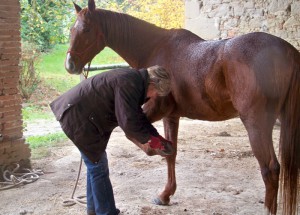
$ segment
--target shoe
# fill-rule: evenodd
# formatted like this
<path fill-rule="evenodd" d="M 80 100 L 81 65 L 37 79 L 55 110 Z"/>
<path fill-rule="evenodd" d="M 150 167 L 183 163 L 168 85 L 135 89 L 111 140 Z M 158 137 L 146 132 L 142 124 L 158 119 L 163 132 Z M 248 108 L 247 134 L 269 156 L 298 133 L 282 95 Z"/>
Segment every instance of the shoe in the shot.
<path fill-rule="evenodd" d="M 116 215 L 119 215 L 120 214 L 120 210 L 118 209 L 116 209 Z"/>

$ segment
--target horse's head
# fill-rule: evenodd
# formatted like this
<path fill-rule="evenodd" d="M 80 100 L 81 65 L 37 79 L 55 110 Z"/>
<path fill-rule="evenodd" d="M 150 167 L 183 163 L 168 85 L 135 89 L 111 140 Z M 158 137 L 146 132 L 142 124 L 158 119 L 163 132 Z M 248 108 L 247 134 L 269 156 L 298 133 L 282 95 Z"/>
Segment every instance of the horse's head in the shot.
<path fill-rule="evenodd" d="M 76 22 L 73 26 L 70 31 L 70 44 L 65 61 L 65 67 L 68 72 L 72 74 L 80 74 L 86 64 L 92 60 L 100 51 L 104 49 L 105 45 L 105 39 L 101 27 L 97 22 L 97 15 L 96 8 L 94 0 L 88 0 L 88 8 L 82 9 L 78 5 L 74 3 L 75 8 L 77 16 Z"/>
<path fill-rule="evenodd" d="M 163 97 L 160 97 L 158 96 L 150 98 L 143 106 L 143 110 L 150 122 L 154 122 L 159 120 L 166 116 L 167 116 L 174 111 L 175 106 L 175 102 L 171 94 L 168 95 Z"/>

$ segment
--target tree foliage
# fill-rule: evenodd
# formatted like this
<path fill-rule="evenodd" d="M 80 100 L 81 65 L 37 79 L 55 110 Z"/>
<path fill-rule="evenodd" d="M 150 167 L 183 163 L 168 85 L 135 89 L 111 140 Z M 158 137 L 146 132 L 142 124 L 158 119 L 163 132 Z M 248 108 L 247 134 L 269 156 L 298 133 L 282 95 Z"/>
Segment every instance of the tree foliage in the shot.
<path fill-rule="evenodd" d="M 37 45 L 41 51 L 51 48 L 54 44 L 66 42 L 68 38 L 67 39 L 66 29 L 70 22 L 70 15 L 71 11 L 73 12 L 71 4 L 65 0 L 20 0 L 21 6 L 21 36 L 23 40 Z"/>
<path fill-rule="evenodd" d="M 40 81 L 38 73 L 36 71 L 36 65 L 38 61 L 40 54 L 35 45 L 24 41 L 22 43 L 21 62 L 20 60 L 21 69 L 19 83 L 19 88 L 21 96 L 24 100 L 25 100 L 29 99 L 37 87 L 37 86 Z"/>
<path fill-rule="evenodd" d="M 106 7 L 117 11 L 127 13 L 133 16 L 144 20 L 154 24 L 160 27 L 167 28 L 179 28 L 183 27 L 184 21 L 184 0 L 123 0 L 119 1 L 115 0 L 116 1 L 110 1 Z"/>
<path fill-rule="evenodd" d="M 21 36 L 23 40 L 37 45 L 42 52 L 50 48 L 57 43 L 64 43 L 68 41 L 68 38 L 70 26 L 75 18 L 72 1 L 66 0 L 20 0 L 21 6 Z M 101 0 L 96 0 L 97 7 L 122 12 L 130 14 L 136 17 L 152 23 L 163 28 L 178 28 L 183 26 L 184 20 L 184 0 L 109 0 L 105 1 Z M 76 0 L 76 3 L 86 8 L 87 0 Z"/>

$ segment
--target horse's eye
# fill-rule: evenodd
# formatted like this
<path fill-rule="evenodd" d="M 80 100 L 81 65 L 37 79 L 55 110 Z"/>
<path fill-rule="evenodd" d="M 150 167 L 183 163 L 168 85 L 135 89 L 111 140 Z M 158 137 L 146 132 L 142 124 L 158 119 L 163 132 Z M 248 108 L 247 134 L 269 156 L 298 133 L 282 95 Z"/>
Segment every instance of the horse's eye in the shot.
<path fill-rule="evenodd" d="M 88 28 L 86 28 L 82 30 L 84 31 L 82 32 L 86 33 L 90 32 L 90 29 Z"/>

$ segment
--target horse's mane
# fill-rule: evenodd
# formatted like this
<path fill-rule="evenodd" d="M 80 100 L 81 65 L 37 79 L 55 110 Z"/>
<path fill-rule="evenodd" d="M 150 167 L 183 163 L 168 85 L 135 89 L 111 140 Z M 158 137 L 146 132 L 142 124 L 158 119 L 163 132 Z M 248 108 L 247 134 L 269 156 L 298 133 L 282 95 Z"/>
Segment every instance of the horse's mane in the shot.
<path fill-rule="evenodd" d="M 166 30 L 155 25 L 127 14 L 116 12 L 111 11 L 102 9 L 97 9 L 98 14 L 101 16 L 101 19 L 105 19 L 105 24 L 106 22 L 109 26 L 108 27 L 112 28 L 116 26 L 116 23 L 118 23 L 118 27 L 121 27 L 125 29 L 127 28 L 128 29 L 134 26 L 138 28 L 140 27 L 146 29 L 147 29 L 150 31 L 159 31 Z"/>
<path fill-rule="evenodd" d="M 130 39 L 132 41 L 143 40 L 149 42 L 149 40 L 154 40 L 155 38 L 159 38 L 164 35 L 166 35 L 166 32 L 173 32 L 169 36 L 173 35 L 174 37 L 175 35 L 179 36 L 179 34 L 185 37 L 187 32 L 191 38 L 192 37 L 197 40 L 203 40 L 203 39 L 184 29 L 168 29 L 162 28 L 141 19 L 139 19 L 128 14 L 110 11 L 111 10 L 100 9 L 96 9 L 97 17 L 97 23 L 100 23 L 101 27 L 106 38 L 110 38 L 117 46 L 122 45 L 118 43 L 127 43 Z M 82 16 L 89 16 L 88 19 L 94 19 L 94 18 L 87 8 L 86 8 L 81 11 Z M 119 40 L 122 38 L 122 41 Z M 122 37 L 119 36 L 122 35 Z"/>

